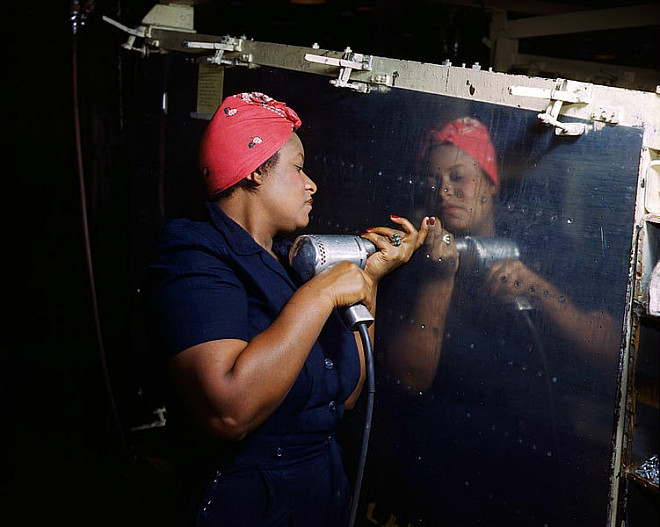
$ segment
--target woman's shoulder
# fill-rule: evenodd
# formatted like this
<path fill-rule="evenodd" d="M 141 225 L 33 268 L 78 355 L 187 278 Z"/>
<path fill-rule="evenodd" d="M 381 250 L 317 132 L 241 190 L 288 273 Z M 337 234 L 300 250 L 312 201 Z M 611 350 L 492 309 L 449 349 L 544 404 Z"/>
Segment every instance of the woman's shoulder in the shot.
<path fill-rule="evenodd" d="M 159 243 L 177 243 L 175 242 L 206 244 L 211 243 L 215 244 L 224 239 L 213 224 L 207 221 L 199 221 L 186 218 L 177 218 L 169 221 L 165 224 L 160 234 Z"/>
<path fill-rule="evenodd" d="M 210 222 L 199 221 L 183 218 L 170 220 L 162 229 L 155 246 L 155 254 L 157 262 L 174 259 L 179 263 L 189 260 L 197 262 L 201 259 L 205 261 L 211 259 L 215 261 L 219 258 L 223 260 L 229 252 L 227 241 L 220 231 Z"/>

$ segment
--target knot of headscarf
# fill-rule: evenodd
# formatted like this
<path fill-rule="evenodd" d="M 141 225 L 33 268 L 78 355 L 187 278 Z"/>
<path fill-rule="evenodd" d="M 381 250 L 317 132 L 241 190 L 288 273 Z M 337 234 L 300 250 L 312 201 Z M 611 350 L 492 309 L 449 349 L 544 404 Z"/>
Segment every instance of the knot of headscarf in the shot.
<path fill-rule="evenodd" d="M 291 133 L 300 127 L 301 121 L 295 111 L 285 104 L 259 92 L 251 92 L 236 94 L 225 98 L 213 116 L 201 139 L 199 154 L 199 164 L 206 181 L 209 194 L 212 198 L 222 191 L 237 183 L 259 167 L 282 147 L 290 137 Z"/>

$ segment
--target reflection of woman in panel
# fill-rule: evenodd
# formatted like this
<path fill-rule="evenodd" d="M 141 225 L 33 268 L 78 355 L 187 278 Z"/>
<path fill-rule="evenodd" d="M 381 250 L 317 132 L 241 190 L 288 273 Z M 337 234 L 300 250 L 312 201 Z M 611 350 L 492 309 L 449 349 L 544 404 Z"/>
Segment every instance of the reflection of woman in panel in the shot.
<path fill-rule="evenodd" d="M 485 125 L 467 116 L 429 133 L 422 151 L 430 213 L 435 213 L 424 245 L 391 289 L 406 287 L 388 314 L 398 325 L 380 325 L 390 333 L 376 349 L 387 349 L 380 359 L 387 377 L 382 386 L 383 407 L 392 413 L 383 432 L 394 451 L 383 451 L 380 458 L 397 466 L 379 469 L 401 474 L 409 492 L 405 499 L 398 495 L 382 501 L 412 500 L 404 509 L 442 525 L 530 525 L 554 520 L 565 526 L 571 524 L 558 503 L 572 503 L 579 510 L 576 494 L 561 482 L 559 462 L 568 467 L 565 457 L 559 460 L 554 399 L 557 389 L 568 391 L 564 374 L 559 385 L 552 383 L 558 363 L 567 371 L 574 360 L 576 377 L 587 371 L 581 358 L 616 349 L 615 324 L 603 311 L 583 312 L 554 286 L 516 258 L 497 261 L 478 275 L 466 271 L 456 240 L 466 236 L 492 239 L 497 236 L 496 202 L 500 187 L 494 148 Z M 409 286 L 417 287 L 408 313 L 402 301 L 411 296 Z M 524 310 L 517 302 L 523 297 L 528 305 Z M 570 493 L 564 502 L 562 492 Z"/>
<path fill-rule="evenodd" d="M 440 130 L 433 130 L 428 133 L 422 153 L 425 163 L 427 182 L 431 205 L 438 218 L 431 227 L 426 242 L 426 257 L 434 264 L 428 280 L 421 292 L 413 319 L 426 320 L 431 331 L 417 331 L 414 340 L 402 333 L 406 346 L 394 347 L 397 351 L 387 356 L 389 364 L 405 383 L 419 389 L 427 389 L 433 381 L 441 349 L 436 337 L 443 332 L 460 260 L 454 237 L 491 237 L 496 235 L 494 209 L 500 186 L 496 165 L 495 152 L 486 127 L 475 119 L 465 117 L 451 122 Z M 582 312 L 559 290 L 516 258 L 494 262 L 480 285 L 479 296 L 496 297 L 506 303 L 513 304 L 522 298 L 543 314 L 546 323 L 550 324 L 575 347 L 594 354 L 616 349 L 616 334 L 613 322 L 609 316 L 601 311 Z"/>

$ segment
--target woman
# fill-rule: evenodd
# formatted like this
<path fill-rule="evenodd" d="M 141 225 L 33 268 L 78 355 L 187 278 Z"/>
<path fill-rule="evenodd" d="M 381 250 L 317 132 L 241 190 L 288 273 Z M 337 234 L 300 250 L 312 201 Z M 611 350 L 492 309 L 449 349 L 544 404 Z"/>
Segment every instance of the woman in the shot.
<path fill-rule="evenodd" d="M 418 331 L 413 326 L 399 336 L 406 345 L 392 347 L 397 352 L 388 354 L 387 359 L 392 370 L 398 373 L 405 384 L 420 390 L 426 390 L 433 384 L 443 344 L 438 345 L 437 336 L 443 334 L 461 262 L 455 238 L 467 236 L 489 238 L 496 236 L 495 207 L 500 188 L 494 147 L 487 129 L 481 122 L 469 117 L 463 117 L 427 134 L 421 155 L 424 161 L 431 208 L 437 212 L 439 221 L 432 221 L 425 245 L 427 250 L 425 256 L 432 266 L 423 287 L 420 291 L 412 318 L 433 331 Z M 485 298 L 496 299 L 506 306 L 522 302 L 542 314 L 545 321 L 573 346 L 592 356 L 603 351 L 617 352 L 617 330 L 612 318 L 601 310 L 581 311 L 557 288 L 516 258 L 493 260 L 485 275 L 476 281 L 480 292 Z"/>
<path fill-rule="evenodd" d="M 493 144 L 483 123 L 466 116 L 428 133 L 422 152 L 430 206 L 439 218 L 431 223 L 424 247 L 401 272 L 389 292 L 403 286 L 406 291 L 395 299 L 400 319 L 408 323 L 396 325 L 381 323 L 380 341 L 387 346 L 379 358 L 390 375 L 382 379 L 379 413 L 386 427 L 382 448 L 373 464 L 385 472 L 372 474 L 405 482 L 398 486 L 408 491 L 374 499 L 402 521 L 423 525 L 571 525 L 583 522 L 579 491 L 570 485 L 576 478 L 564 480 L 565 470 L 588 470 L 588 463 L 579 453 L 560 451 L 560 438 L 576 435 L 572 427 L 584 419 L 575 395 L 584 391 L 579 385 L 599 361 L 597 353 L 617 353 L 616 324 L 603 310 L 580 310 L 567 296 L 517 258 L 494 259 L 478 273 L 471 270 L 457 240 L 467 236 L 492 241 L 497 234 L 496 202 L 501 186 Z M 409 313 L 403 301 L 415 289 Z M 375 432 L 374 445 L 382 437 Z"/>
<path fill-rule="evenodd" d="M 198 459 L 186 469 L 200 485 L 195 506 L 196 526 L 342 526 L 347 523 L 350 492 L 334 431 L 345 409 L 353 408 L 364 382 L 364 356 L 360 340 L 346 328 L 334 309 L 361 301 L 374 313 L 378 283 L 383 276 L 408 260 L 424 240 L 429 224 L 425 221 L 419 231 L 405 218 L 391 217 L 402 230 L 378 227 L 363 235 L 379 248 L 369 259 L 365 269 L 342 261 L 303 284 L 295 284 L 286 264 L 290 243 L 284 238 L 307 226 L 317 187 L 304 171 L 305 152 L 296 131 L 302 124 L 295 111 L 262 93 L 241 93 L 224 99 L 208 126 L 200 144 L 200 163 L 211 197 L 206 221 L 173 220 L 164 228 L 152 269 L 154 280 L 152 302 L 163 348 L 169 356 L 169 370 L 185 410 L 202 437 L 190 453 Z"/>

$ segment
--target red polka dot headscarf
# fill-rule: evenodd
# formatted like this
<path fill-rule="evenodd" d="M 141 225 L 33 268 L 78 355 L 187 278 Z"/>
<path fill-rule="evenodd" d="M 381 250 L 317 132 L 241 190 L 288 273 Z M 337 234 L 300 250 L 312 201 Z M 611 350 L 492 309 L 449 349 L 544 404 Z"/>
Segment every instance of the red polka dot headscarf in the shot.
<path fill-rule="evenodd" d="M 237 183 L 259 167 L 282 147 L 294 131 L 300 127 L 301 121 L 296 113 L 284 103 L 258 92 L 242 93 L 225 98 L 213 116 L 201 139 L 199 154 L 199 166 L 205 178 L 209 194 L 213 198 L 220 192 Z"/>
<path fill-rule="evenodd" d="M 463 117 L 450 122 L 441 129 L 428 132 L 421 154 L 425 157 L 432 145 L 451 143 L 472 157 L 495 185 L 499 185 L 499 181 L 496 163 L 495 150 L 486 127 L 478 120 L 468 117 Z"/>

